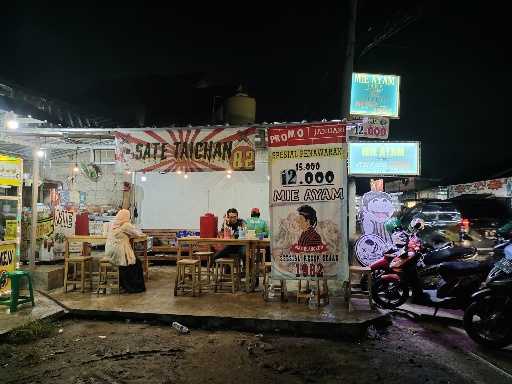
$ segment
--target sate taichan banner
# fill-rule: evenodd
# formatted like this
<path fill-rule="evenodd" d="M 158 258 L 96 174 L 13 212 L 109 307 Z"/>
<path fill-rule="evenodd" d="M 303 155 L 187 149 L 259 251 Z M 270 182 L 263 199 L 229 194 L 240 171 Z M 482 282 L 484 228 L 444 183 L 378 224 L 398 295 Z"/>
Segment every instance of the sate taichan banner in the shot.
<path fill-rule="evenodd" d="M 321 123 L 284 126 L 268 129 L 269 140 L 270 196 L 272 231 L 271 247 L 273 279 L 338 279 L 346 282 L 348 275 L 348 250 L 346 221 L 347 213 L 346 187 L 347 183 L 347 165 L 346 125 L 342 123 Z"/>
<path fill-rule="evenodd" d="M 143 130 L 120 130 L 115 132 L 116 144 L 116 160 L 124 170 L 139 172 L 203 172 L 231 170 L 236 171 L 253 171 L 255 167 L 255 143 L 256 127 L 247 128 L 213 128 L 165 129 Z"/>

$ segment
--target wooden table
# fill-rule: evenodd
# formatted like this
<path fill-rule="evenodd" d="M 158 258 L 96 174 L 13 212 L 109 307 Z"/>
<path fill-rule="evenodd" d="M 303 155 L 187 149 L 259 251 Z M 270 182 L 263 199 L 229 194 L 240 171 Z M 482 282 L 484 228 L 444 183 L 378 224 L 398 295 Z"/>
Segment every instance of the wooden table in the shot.
<path fill-rule="evenodd" d="M 251 262 L 254 250 L 259 248 L 266 247 L 271 243 L 269 239 L 260 240 L 256 239 L 234 239 L 212 238 L 189 237 L 177 238 L 178 250 L 178 260 L 181 258 L 182 246 L 188 244 L 190 247 L 202 245 L 212 246 L 212 245 L 235 246 L 245 246 L 245 260 L 246 258 L 245 278 L 246 292 L 250 292 L 254 290 L 255 280 L 253 277 L 251 280 L 251 272 L 255 270 Z"/>

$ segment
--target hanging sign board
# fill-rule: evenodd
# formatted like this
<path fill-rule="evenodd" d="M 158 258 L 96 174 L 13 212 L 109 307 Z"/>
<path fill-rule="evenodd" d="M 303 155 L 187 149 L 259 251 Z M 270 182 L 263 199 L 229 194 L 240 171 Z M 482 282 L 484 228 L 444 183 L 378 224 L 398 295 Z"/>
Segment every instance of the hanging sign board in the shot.
<path fill-rule="evenodd" d="M 363 138 L 380 139 L 387 140 L 389 133 L 389 118 L 385 117 L 362 117 L 359 122 L 354 122 L 350 127 L 348 131 L 348 135 L 354 137 Z"/>
<path fill-rule="evenodd" d="M 19 187 L 22 183 L 23 170 L 22 159 L 4 155 L 0 155 L 0 185 L 4 185 L 15 186 Z"/>
<path fill-rule="evenodd" d="M 356 176 L 420 176 L 420 142 L 351 142 L 349 145 L 349 158 L 348 165 L 349 175 Z"/>
<path fill-rule="evenodd" d="M 75 234 L 76 214 L 74 211 L 65 210 L 60 208 L 56 208 L 54 215 L 54 233 L 61 233 L 67 236 L 71 236 Z"/>
<path fill-rule="evenodd" d="M 253 171 L 255 167 L 255 143 L 256 127 L 247 128 L 221 128 L 207 129 L 201 128 L 177 129 L 137 130 L 121 130 L 115 132 L 116 142 L 116 160 L 123 170 L 142 172 L 198 172 L 225 171 L 230 169 L 236 171 Z"/>
<path fill-rule="evenodd" d="M 350 112 L 351 115 L 371 116 L 380 116 L 394 118 L 399 118 L 399 99 L 400 77 L 393 75 L 372 74 L 364 73 L 353 73 L 352 78 Z"/>
<path fill-rule="evenodd" d="M 346 280 L 348 276 L 348 254 L 346 220 L 347 209 L 346 188 L 347 183 L 346 162 L 346 126 L 341 123 L 325 123 L 321 124 L 290 125 L 268 129 L 269 140 L 270 196 L 272 231 L 272 278 L 277 279 L 333 279 Z"/>
<path fill-rule="evenodd" d="M 13 241 L 0 242 L 0 274 L 5 271 L 8 272 L 12 272 L 15 270 L 16 260 L 15 255 L 16 257 L 16 243 L 17 242 Z M 0 287 L 0 293 L 6 291 L 10 291 L 10 279 L 6 279 Z"/>

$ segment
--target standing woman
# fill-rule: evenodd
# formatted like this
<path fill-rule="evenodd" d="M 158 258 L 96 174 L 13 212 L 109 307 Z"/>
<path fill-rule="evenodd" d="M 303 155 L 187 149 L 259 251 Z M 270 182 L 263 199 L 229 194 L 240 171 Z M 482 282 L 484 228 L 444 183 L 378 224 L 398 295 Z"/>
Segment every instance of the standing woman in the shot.
<path fill-rule="evenodd" d="M 108 234 L 105 250 L 106 256 L 110 258 L 110 263 L 119 267 L 119 281 L 122 288 L 129 293 L 136 293 L 145 291 L 145 285 L 142 264 L 140 260 L 136 258 L 133 250 L 130 244 L 130 237 L 143 236 L 143 233 L 130 223 L 130 212 L 125 209 L 121 209 L 117 214 Z"/>

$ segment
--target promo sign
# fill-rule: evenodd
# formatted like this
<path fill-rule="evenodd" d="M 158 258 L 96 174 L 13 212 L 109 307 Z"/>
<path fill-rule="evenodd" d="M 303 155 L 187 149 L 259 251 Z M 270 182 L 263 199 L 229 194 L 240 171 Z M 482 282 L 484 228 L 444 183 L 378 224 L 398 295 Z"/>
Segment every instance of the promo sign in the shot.
<path fill-rule="evenodd" d="M 356 176 L 420 176 L 420 147 L 419 142 L 351 142 L 349 145 L 349 161 L 348 163 L 349 175 Z"/>
<path fill-rule="evenodd" d="M 352 77 L 350 115 L 375 116 L 381 116 L 395 118 L 399 118 L 399 97 L 400 77 L 393 75 L 372 74 L 362 73 L 353 73 Z"/>
<path fill-rule="evenodd" d="M 346 221 L 347 208 L 346 189 L 347 182 L 346 163 L 346 126 L 340 122 L 320 124 L 285 126 L 268 129 L 269 140 L 270 198 L 272 229 L 272 279 L 339 279 L 345 281 L 348 277 L 348 255 Z"/>
<path fill-rule="evenodd" d="M 198 128 L 182 129 L 134 130 L 115 131 L 116 143 L 116 160 L 124 170 L 140 172 L 159 172 L 163 173 L 180 171 L 187 172 L 224 171 L 230 169 L 236 171 L 253 171 L 255 167 L 255 143 L 256 127 L 239 129 L 229 128 L 202 129 Z"/>
<path fill-rule="evenodd" d="M 16 241 L 6 242 L 0 244 L 0 275 L 4 271 L 8 272 L 12 272 L 15 270 L 15 266 L 16 260 L 15 261 L 16 251 Z M 2 282 L 4 283 L 0 287 L 0 292 L 6 291 L 10 290 L 10 280 L 8 279 Z"/>
<path fill-rule="evenodd" d="M 54 233 L 61 233 L 66 236 L 73 236 L 75 233 L 76 214 L 74 211 L 70 211 L 58 208 L 56 208 L 54 215 Z"/>
<path fill-rule="evenodd" d="M 14 157 L 4 155 L 0 155 L 0 185 L 21 186 L 22 182 L 23 170 L 23 164 L 22 159 Z"/>

